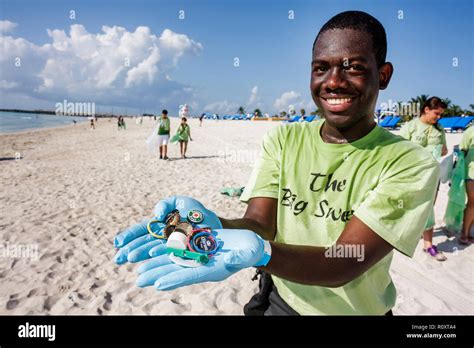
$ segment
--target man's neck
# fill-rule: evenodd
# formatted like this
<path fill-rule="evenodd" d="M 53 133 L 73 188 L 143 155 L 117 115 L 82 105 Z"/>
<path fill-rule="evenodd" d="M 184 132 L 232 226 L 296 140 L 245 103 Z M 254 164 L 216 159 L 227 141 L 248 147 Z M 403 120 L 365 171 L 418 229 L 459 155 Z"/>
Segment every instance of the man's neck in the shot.
<path fill-rule="evenodd" d="M 337 144 L 341 144 L 350 143 L 355 141 L 363 137 L 369 133 L 376 125 L 375 121 L 370 118 L 366 117 L 359 120 L 358 122 L 347 129 L 342 129 L 334 127 L 325 122 L 324 123 L 321 129 L 321 136 L 323 141 L 327 143 Z"/>

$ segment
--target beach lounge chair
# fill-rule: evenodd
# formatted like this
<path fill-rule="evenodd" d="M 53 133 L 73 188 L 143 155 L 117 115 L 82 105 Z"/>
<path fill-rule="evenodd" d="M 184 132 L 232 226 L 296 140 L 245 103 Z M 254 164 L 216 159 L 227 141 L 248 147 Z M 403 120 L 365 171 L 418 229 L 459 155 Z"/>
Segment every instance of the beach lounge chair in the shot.
<path fill-rule="evenodd" d="M 442 118 L 437 122 L 446 130 L 447 130 L 451 131 L 453 126 L 457 122 L 462 118 L 460 117 L 444 117 L 446 118 Z"/>
<path fill-rule="evenodd" d="M 315 118 L 317 116 L 311 115 L 309 116 L 308 116 L 303 120 L 307 122 L 312 122 Z"/>
<path fill-rule="evenodd" d="M 300 120 L 301 116 L 293 116 L 292 118 L 284 122 L 290 123 L 294 122 L 298 122 Z"/>
<path fill-rule="evenodd" d="M 465 116 L 467 117 L 462 117 L 455 122 L 451 128 L 451 131 L 456 131 L 460 130 L 464 131 L 474 120 L 474 116 Z"/>
<path fill-rule="evenodd" d="M 391 121 L 393 117 L 392 116 L 388 116 L 384 118 L 379 124 L 379 126 L 384 127 L 386 127 L 390 121 Z"/>
<path fill-rule="evenodd" d="M 386 126 L 383 126 L 387 128 L 392 128 L 392 129 L 396 128 L 398 124 L 401 120 L 401 117 L 400 117 L 396 116 L 398 117 L 393 117 L 387 124 Z"/>

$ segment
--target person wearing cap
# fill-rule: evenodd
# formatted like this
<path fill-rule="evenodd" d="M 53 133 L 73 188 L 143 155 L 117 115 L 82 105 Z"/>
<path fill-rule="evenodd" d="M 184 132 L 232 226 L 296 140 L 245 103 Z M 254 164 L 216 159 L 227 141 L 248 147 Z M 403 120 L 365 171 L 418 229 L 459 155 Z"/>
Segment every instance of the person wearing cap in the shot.
<path fill-rule="evenodd" d="M 271 130 L 263 139 L 261 156 L 250 177 L 241 198 L 248 206 L 242 219 L 220 218 L 192 197 L 170 197 L 158 203 L 154 211 L 155 219 L 162 219 L 177 206 L 184 217 L 187 211 L 197 209 L 203 213 L 203 223 L 213 228 L 213 235 L 223 245 L 209 263 L 196 268 L 186 268 L 172 262 L 166 253 L 166 243 L 148 236 L 145 222 L 130 227 L 115 237 L 114 244 L 117 249 L 115 263 L 137 262 L 150 258 L 138 268 L 137 286 L 153 286 L 160 291 L 171 290 L 184 286 L 211 281 L 220 281 L 243 269 L 255 267 L 267 274 L 260 287 L 260 302 L 245 314 L 284 315 L 390 315 L 396 300 L 396 290 L 389 273 L 394 251 L 412 257 L 433 203 L 440 172 L 438 164 L 430 154 L 417 145 L 378 126 L 372 118 L 379 91 L 388 87 L 393 71 L 393 65 L 386 61 L 387 44 L 385 30 L 378 20 L 365 12 L 349 11 L 336 15 L 323 26 L 313 43 L 310 90 L 314 101 L 325 117 L 318 122 L 285 124 Z"/>
<path fill-rule="evenodd" d="M 162 112 L 162 114 L 159 122 L 158 135 L 158 141 L 160 152 L 160 159 L 168 160 L 167 151 L 167 146 L 169 141 L 170 135 L 170 120 L 168 117 L 168 112 L 165 108 Z"/>

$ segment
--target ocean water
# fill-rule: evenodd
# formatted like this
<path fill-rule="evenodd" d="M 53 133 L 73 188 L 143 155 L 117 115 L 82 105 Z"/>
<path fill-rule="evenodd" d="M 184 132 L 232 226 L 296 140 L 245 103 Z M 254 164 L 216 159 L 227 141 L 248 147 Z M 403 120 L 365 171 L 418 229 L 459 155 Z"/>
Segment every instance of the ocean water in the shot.
<path fill-rule="evenodd" d="M 87 117 L 61 116 L 38 114 L 4 112 L 0 112 L 0 133 L 12 133 L 32 129 L 45 128 L 73 124 L 74 119 L 77 123 L 88 121 Z"/>

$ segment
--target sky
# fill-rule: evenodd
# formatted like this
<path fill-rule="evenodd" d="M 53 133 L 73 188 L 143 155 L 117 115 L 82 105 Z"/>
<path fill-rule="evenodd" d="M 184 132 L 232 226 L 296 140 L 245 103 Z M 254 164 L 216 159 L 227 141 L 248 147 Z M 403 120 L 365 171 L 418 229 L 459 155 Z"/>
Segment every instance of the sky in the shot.
<path fill-rule="evenodd" d="M 274 114 L 288 110 L 289 105 L 294 105 L 296 109 L 305 108 L 307 113 L 316 110 L 309 91 L 310 67 L 313 41 L 322 25 L 337 13 L 348 10 L 363 10 L 376 17 L 386 28 L 388 44 L 387 60 L 393 63 L 395 70 L 389 87 L 380 93 L 377 105 L 406 101 L 423 93 L 446 98 L 466 109 L 474 102 L 474 10 L 472 0 L 393 0 L 389 1 L 369 0 L 225 0 L 152 1 L 148 0 L 80 0 L 0 0 L 0 108 L 45 109 L 54 110 L 57 102 L 95 102 L 96 112 L 159 113 L 164 107 L 173 115 L 178 114 L 178 106 L 187 103 L 193 116 L 205 112 L 234 115 L 240 105 L 250 112 L 259 107 L 264 113 Z"/>

